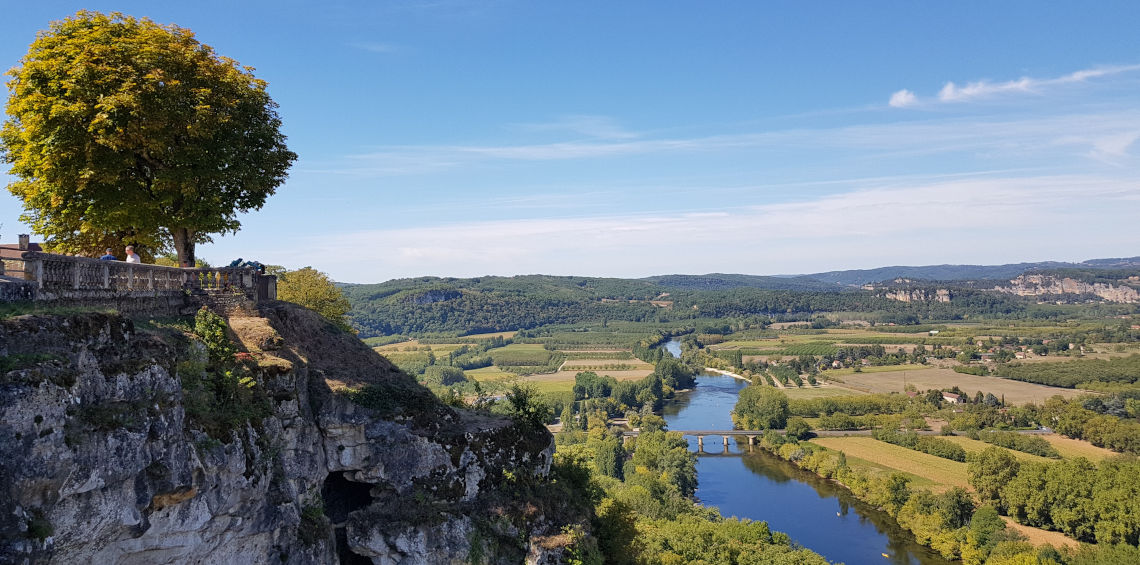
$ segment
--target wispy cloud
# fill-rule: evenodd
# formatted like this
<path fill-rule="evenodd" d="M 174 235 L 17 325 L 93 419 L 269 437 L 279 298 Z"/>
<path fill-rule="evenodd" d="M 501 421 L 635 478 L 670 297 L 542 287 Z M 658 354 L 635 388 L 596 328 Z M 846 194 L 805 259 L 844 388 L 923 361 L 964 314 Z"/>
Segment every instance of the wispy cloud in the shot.
<path fill-rule="evenodd" d="M 517 124 L 512 127 L 516 129 L 535 132 L 569 132 L 599 139 L 629 139 L 638 137 L 638 134 L 623 127 L 613 118 L 595 115 L 569 115 L 548 123 L 531 123 Z"/>
<path fill-rule="evenodd" d="M 964 85 L 959 85 L 953 82 L 947 82 L 937 94 L 937 101 L 944 103 L 964 102 L 1011 93 L 1033 93 L 1040 94 L 1051 87 L 1085 82 L 1092 79 L 1140 70 L 1140 65 L 1120 65 L 1099 67 L 1081 70 L 1054 78 L 1041 78 L 1023 77 L 1013 80 L 998 82 L 983 80 L 971 82 Z M 903 89 L 892 94 L 888 103 L 891 107 L 911 107 L 925 101 L 909 90 Z"/>
<path fill-rule="evenodd" d="M 965 179 L 896 188 L 873 188 L 820 197 L 809 201 L 732 208 L 704 213 L 679 213 L 477 222 L 348 233 L 290 251 L 297 261 L 317 260 L 339 280 L 366 282 L 428 274 L 459 276 L 533 273 L 638 276 L 668 272 L 739 272 L 763 274 L 938 261 L 985 263 L 1044 257 L 1040 241 L 1049 241 L 1048 258 L 1083 258 L 1093 244 L 1101 254 L 1123 253 L 1140 245 L 1140 232 L 1119 230 L 1140 213 L 1140 185 L 1132 178 L 1059 176 Z M 1057 226 L 1064 226 L 1065 237 L 1056 237 Z"/>
<path fill-rule="evenodd" d="M 612 158 L 640 155 L 683 155 L 688 159 L 700 154 L 767 151 L 796 152 L 809 159 L 823 149 L 859 151 L 867 158 L 960 152 L 1020 155 L 1036 152 L 1039 156 L 1064 151 L 1066 156 L 1090 157 L 1095 149 L 1104 155 L 1125 156 L 1131 142 L 1124 143 L 1133 132 L 1140 131 L 1140 110 L 1120 110 L 1095 114 L 1073 114 L 1030 117 L 997 121 L 992 119 L 947 119 L 878 124 L 861 124 L 835 128 L 778 130 L 752 133 L 714 135 L 686 138 L 648 139 L 602 139 L 568 142 L 510 145 L 472 145 L 386 146 L 371 152 L 348 156 L 334 168 L 342 173 L 370 176 L 413 174 L 437 171 L 484 161 L 555 161 Z M 1079 138 L 1069 135 L 1075 131 L 1084 132 Z"/>
<path fill-rule="evenodd" d="M 1123 160 L 1129 156 L 1128 150 L 1140 137 L 1140 131 L 1132 131 L 1118 134 L 1105 136 L 1093 141 L 1093 148 L 1088 155 L 1093 158 L 1110 164 L 1119 165 Z"/>

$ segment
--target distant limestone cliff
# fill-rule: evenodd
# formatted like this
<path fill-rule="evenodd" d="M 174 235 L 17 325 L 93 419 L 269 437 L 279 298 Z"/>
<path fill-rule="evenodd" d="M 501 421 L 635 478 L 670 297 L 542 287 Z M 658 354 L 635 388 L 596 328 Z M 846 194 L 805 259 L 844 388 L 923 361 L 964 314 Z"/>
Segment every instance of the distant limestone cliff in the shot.
<path fill-rule="evenodd" d="M 1072 298 L 1072 295 L 1085 296 L 1094 296 L 1107 301 L 1122 303 L 1140 303 L 1140 293 L 1137 289 L 1140 285 L 1140 276 L 1131 276 L 1115 283 L 1096 281 L 1092 282 L 1080 280 L 1066 276 L 1047 274 L 1025 274 L 1009 281 L 1009 285 L 997 285 L 994 290 L 1018 295 L 1060 298 Z"/>

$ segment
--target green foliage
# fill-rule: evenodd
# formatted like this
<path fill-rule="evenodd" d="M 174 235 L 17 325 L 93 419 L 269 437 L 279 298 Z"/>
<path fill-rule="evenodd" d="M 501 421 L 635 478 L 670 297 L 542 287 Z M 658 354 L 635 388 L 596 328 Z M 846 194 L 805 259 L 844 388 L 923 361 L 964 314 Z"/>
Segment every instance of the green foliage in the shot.
<path fill-rule="evenodd" d="M 998 509 L 1004 509 L 1000 504 L 999 490 L 1010 481 L 1019 472 L 1020 464 L 1016 458 L 1006 450 L 999 447 L 989 447 L 971 458 L 967 467 L 968 478 L 970 485 L 974 488 L 983 504 L 993 503 L 999 505 Z"/>
<path fill-rule="evenodd" d="M 42 542 L 54 534 L 54 528 L 48 519 L 38 510 L 32 512 L 26 523 L 26 535 L 29 539 L 33 539 Z"/>
<path fill-rule="evenodd" d="M 1140 454 L 1140 422 L 1132 418 L 1124 418 L 1108 414 L 1100 414 L 1086 408 L 1078 401 L 1068 401 L 1057 396 L 1048 401 L 1042 410 L 1045 418 L 1049 418 L 1055 423 L 1054 427 L 1057 432 L 1076 439 L 1084 439 L 1097 446 L 1135 455 Z M 1099 403 L 1099 399 L 1092 399 Z"/>
<path fill-rule="evenodd" d="M 424 384 L 430 387 L 436 387 L 443 386 L 448 387 L 459 384 L 464 384 L 470 382 L 462 370 L 454 367 L 434 365 L 426 368 L 423 379 Z"/>
<path fill-rule="evenodd" d="M 955 461 L 966 462 L 966 452 L 961 446 L 948 440 L 937 437 L 920 435 L 913 431 L 903 431 L 887 429 L 877 429 L 872 432 L 872 437 L 878 440 Z"/>
<path fill-rule="evenodd" d="M 237 348 L 229 336 L 228 326 L 225 319 L 203 306 L 195 315 L 194 332 L 206 347 L 209 358 L 209 363 L 216 368 L 223 368 L 232 366 Z"/>
<path fill-rule="evenodd" d="M 978 376 L 985 376 L 989 374 L 988 369 L 982 365 L 957 365 L 952 367 L 952 370 L 958 373 L 975 375 Z"/>
<path fill-rule="evenodd" d="M 998 368 L 995 372 L 995 376 L 1058 387 L 1072 388 L 1082 383 L 1095 382 L 1134 383 L 1140 381 L 1140 355 L 1136 354 L 1127 357 L 1115 358 L 1107 360 L 1078 360 L 1055 363 L 1009 364 Z"/>
<path fill-rule="evenodd" d="M 550 410 L 539 398 L 535 388 L 527 386 L 520 386 L 516 384 L 505 394 L 508 405 L 508 414 L 519 424 L 535 429 L 543 427 L 550 417 Z"/>
<path fill-rule="evenodd" d="M 647 468 L 654 476 L 659 477 L 685 497 L 691 496 L 695 491 L 697 484 L 697 478 L 695 466 L 695 455 L 689 451 L 688 444 L 680 434 L 661 431 L 643 433 L 638 436 L 635 451 L 630 461 L 634 469 Z M 637 473 L 643 473 L 639 469 Z"/>
<path fill-rule="evenodd" d="M 765 386 L 753 385 L 742 389 L 732 414 L 734 424 L 741 429 L 781 429 L 785 427 L 788 416 L 788 398 L 781 390 Z"/>
<path fill-rule="evenodd" d="M 15 179 L 7 188 L 25 203 L 23 219 L 48 238 L 49 246 L 100 245 L 108 235 L 131 236 L 148 243 L 160 240 L 174 243 L 181 261 L 194 261 L 193 244 L 208 240 L 210 234 L 234 231 L 239 227 L 238 214 L 259 208 L 283 181 L 296 155 L 286 148 L 275 104 L 266 91 L 266 82 L 255 78 L 249 69 L 199 43 L 189 30 L 122 15 L 82 11 L 40 33 L 18 65 L 9 72 L 8 118 L 0 132 L 2 155 Z M 102 246 L 84 252 L 101 252 Z"/>
<path fill-rule="evenodd" d="M 595 428 L 589 433 L 559 433 L 553 473 L 559 475 L 559 481 L 571 481 L 588 494 L 582 497 L 595 501 L 595 517 L 592 523 L 598 549 L 608 564 L 681 564 L 685 563 L 759 565 L 792 564 L 821 565 L 827 562 L 809 550 L 796 548 L 785 534 L 771 532 L 765 523 L 722 518 L 716 510 L 701 507 L 685 497 L 696 487 L 695 457 L 679 435 L 662 432 L 642 433 L 635 442 L 629 462 L 625 465 L 624 480 L 607 477 L 597 468 L 597 461 L 609 459 L 609 455 L 601 456 L 612 449 L 602 428 Z M 573 559 L 585 560 L 587 556 L 574 552 Z"/>
<path fill-rule="evenodd" d="M 310 547 L 327 538 L 330 532 L 330 523 L 324 511 L 323 501 L 319 499 L 313 503 L 304 506 L 301 513 L 297 531 L 298 538 L 305 546 Z"/>
<path fill-rule="evenodd" d="M 1038 436 L 1029 435 L 1012 432 L 984 430 L 977 433 L 976 439 L 998 446 L 1044 457 L 1057 459 L 1061 458 L 1059 452 L 1046 440 Z"/>
<path fill-rule="evenodd" d="M 1140 507 L 1137 503 L 1140 490 L 1140 463 L 1134 460 L 1112 459 L 1103 461 L 1099 467 L 1082 458 L 1045 463 L 1018 463 L 1000 447 L 990 447 L 969 467 L 970 482 L 985 500 L 994 500 L 1020 523 L 1059 531 L 1078 540 L 1109 544 L 1124 543 L 1134 545 L 1140 540 Z"/>
<path fill-rule="evenodd" d="M 812 435 L 811 432 L 812 428 L 804 418 L 794 417 L 787 420 L 786 433 L 788 437 L 798 440 L 806 439 Z"/>
<path fill-rule="evenodd" d="M 346 316 L 351 308 L 350 303 L 341 290 L 326 274 L 310 267 L 305 267 L 297 270 L 279 273 L 277 283 L 277 298 L 303 306 L 314 311 L 339 328 L 350 333 L 355 333 Z"/>
<path fill-rule="evenodd" d="M 907 396 L 896 394 L 870 394 L 868 395 L 823 397 L 806 399 L 791 399 L 788 404 L 789 414 L 805 417 L 820 417 L 838 413 L 854 416 L 858 416 L 874 414 L 893 414 L 902 413 L 912 402 Z"/>
<path fill-rule="evenodd" d="M 213 439 L 226 442 L 232 439 L 234 430 L 250 422 L 255 423 L 272 414 L 272 404 L 263 388 L 244 366 L 235 364 L 234 356 L 237 346 L 229 339 L 228 327 L 224 319 L 203 307 L 195 317 L 194 331 L 206 346 L 208 361 L 204 366 L 191 362 L 183 362 L 177 367 L 183 390 L 183 403 L 188 419 L 200 427 Z"/>

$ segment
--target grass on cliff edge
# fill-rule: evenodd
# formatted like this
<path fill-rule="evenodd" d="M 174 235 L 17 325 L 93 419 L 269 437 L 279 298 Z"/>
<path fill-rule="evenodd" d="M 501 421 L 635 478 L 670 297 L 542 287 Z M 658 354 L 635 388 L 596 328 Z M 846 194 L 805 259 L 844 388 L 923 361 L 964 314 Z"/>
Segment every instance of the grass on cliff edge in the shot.
<path fill-rule="evenodd" d="M 67 306 L 61 306 L 35 302 L 2 302 L 0 306 L 0 320 L 18 316 L 31 314 L 38 315 L 50 315 L 67 316 L 88 313 L 118 314 L 117 310 L 111 308 L 99 307 Z"/>

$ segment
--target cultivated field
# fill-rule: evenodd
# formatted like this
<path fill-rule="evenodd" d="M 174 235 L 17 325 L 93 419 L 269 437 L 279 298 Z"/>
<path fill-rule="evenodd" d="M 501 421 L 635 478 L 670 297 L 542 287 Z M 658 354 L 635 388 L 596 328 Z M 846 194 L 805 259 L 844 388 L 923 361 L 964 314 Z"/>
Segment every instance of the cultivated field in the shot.
<path fill-rule="evenodd" d="M 600 374 L 607 371 L 606 366 L 616 366 L 626 370 L 637 370 L 648 369 L 652 371 L 654 366 L 638 359 L 625 359 L 615 358 L 613 359 L 570 359 L 564 362 L 562 366 L 562 370 L 572 370 L 581 371 L 592 370 Z"/>
<path fill-rule="evenodd" d="M 1035 546 L 1051 545 L 1057 548 L 1068 547 L 1077 548 L 1081 543 L 1058 532 L 1045 530 L 1029 526 L 1019 524 L 1007 516 L 1002 517 L 1008 526 L 1017 531 L 1025 536 L 1027 541 Z"/>
<path fill-rule="evenodd" d="M 958 373 L 948 369 L 929 368 L 910 371 L 853 373 L 842 377 L 845 385 L 875 393 L 903 392 L 905 384 L 913 385 L 919 390 L 942 388 L 957 386 L 970 395 L 977 391 L 992 393 L 996 396 L 1005 398 L 1007 403 L 1018 404 L 1033 402 L 1038 404 L 1055 395 L 1071 398 L 1087 393 L 1079 390 L 1059 388 L 993 377 L 971 375 Z"/>
<path fill-rule="evenodd" d="M 1065 458 L 1083 457 L 1092 461 L 1097 462 L 1109 457 L 1119 456 L 1120 454 L 1113 451 L 1095 446 L 1088 442 L 1081 440 L 1072 439 L 1056 434 L 1040 436 L 1047 441 Z"/>
<path fill-rule="evenodd" d="M 480 382 L 491 382 L 504 380 L 517 377 L 515 373 L 505 371 L 493 366 L 483 368 L 464 371 L 465 375 Z"/>
<path fill-rule="evenodd" d="M 804 387 L 787 387 L 782 391 L 791 399 L 805 399 L 840 396 L 848 396 L 864 394 L 862 391 L 855 390 L 833 385 L 824 385 L 813 387 L 805 385 Z"/>
<path fill-rule="evenodd" d="M 980 452 L 993 445 L 988 443 L 962 436 L 943 436 L 943 438 L 959 445 L 963 447 L 967 453 L 975 453 Z M 1052 459 L 1010 449 L 1005 449 L 1010 453 L 1016 457 L 1019 461 L 1045 462 L 1056 461 Z"/>
<path fill-rule="evenodd" d="M 575 381 L 575 377 L 579 371 L 564 370 L 553 373 L 532 375 L 519 378 L 521 383 L 527 383 L 532 385 L 541 392 L 558 392 L 571 391 Z M 598 375 L 611 376 L 620 381 L 643 379 L 653 372 L 652 365 L 645 369 L 630 370 L 597 371 Z"/>
<path fill-rule="evenodd" d="M 812 439 L 811 442 L 831 449 L 843 451 L 849 456 L 874 462 L 878 465 L 887 467 L 924 478 L 934 485 L 932 490 L 937 491 L 956 486 L 969 489 L 966 471 L 966 463 L 957 462 L 879 441 L 869 437 L 849 436 L 851 437 L 824 437 Z"/>

